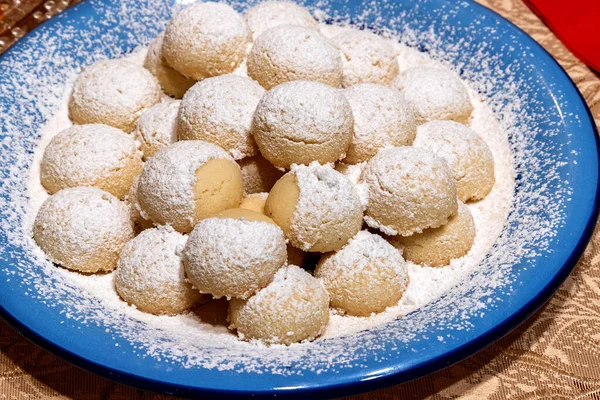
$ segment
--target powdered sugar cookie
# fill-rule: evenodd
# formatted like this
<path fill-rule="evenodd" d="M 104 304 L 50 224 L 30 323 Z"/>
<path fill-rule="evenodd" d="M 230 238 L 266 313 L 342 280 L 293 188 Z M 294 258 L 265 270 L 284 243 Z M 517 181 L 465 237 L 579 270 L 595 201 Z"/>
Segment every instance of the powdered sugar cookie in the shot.
<path fill-rule="evenodd" d="M 240 338 L 246 340 L 258 340 L 267 344 L 275 343 L 288 344 L 314 340 L 323 332 L 329 319 L 329 296 L 321 283 L 307 272 L 294 265 L 288 265 L 277 272 L 269 285 L 247 300 L 233 299 L 230 303 L 229 313 L 230 329 L 236 329 Z"/>
<path fill-rule="evenodd" d="M 397 236 L 389 240 L 394 246 L 402 248 L 403 254 L 406 259 L 419 264 L 423 264 L 434 267 L 441 267 L 449 264 L 452 259 L 461 257 L 468 253 L 474 242 L 476 230 L 472 215 L 465 203 L 459 202 L 457 214 L 449 219 L 448 223 L 438 228 L 424 230 L 422 233 L 418 233 L 407 237 Z"/>
<path fill-rule="evenodd" d="M 384 85 L 388 85 L 395 79 L 399 72 L 399 67 L 395 50 L 391 44 L 381 37 L 369 31 L 353 31 L 355 30 L 334 36 L 332 39 L 333 44 L 337 46 L 341 53 L 343 66 L 343 74 L 342 87 L 348 87 L 360 83 L 374 83 Z"/>
<path fill-rule="evenodd" d="M 397 304 L 408 284 L 408 275 L 406 263 L 398 251 L 381 237 L 366 231 L 361 231 L 353 238 L 339 251 L 323 255 L 315 270 L 315 277 L 321 281 L 329 293 L 331 300 L 331 306 L 338 308 L 351 315 L 366 316 L 383 311 L 388 307 Z"/>
<path fill-rule="evenodd" d="M 124 247 L 120 256 L 115 274 L 115 288 L 122 299 L 142 311 L 154 314 L 166 314 L 171 315 L 183 312 L 202 300 L 203 296 L 186 280 L 182 261 L 180 255 L 188 238 L 169 227 L 161 226 L 146 230 L 130 241 Z"/>
<path fill-rule="evenodd" d="M 308 164 L 314 160 L 323 164 L 336 161 L 343 158 L 352 138 L 353 122 L 351 106 L 341 92 L 319 82 L 295 81 L 282 84 L 272 89 L 261 99 L 255 112 L 253 124 L 253 134 L 262 155 L 276 167 L 289 169 L 292 164 Z"/>
<path fill-rule="evenodd" d="M 464 201 L 483 199 L 491 190 L 495 183 L 494 170 L 494 161 L 492 153 L 486 143 L 472 130 L 466 126 L 453 121 L 432 121 L 419 126 L 414 146 L 428 150 L 447 161 L 454 175 L 456 182 L 458 199 Z"/>
<path fill-rule="evenodd" d="M 340 173 L 327 166 L 322 166 L 315 162 L 307 166 L 295 166 L 275 184 L 268 197 L 265 206 L 265 211 L 282 229 L 292 245 L 305 251 L 318 252 L 326 252 L 339 249 L 360 230 L 362 224 L 363 208 L 354 185 Z"/>
<path fill-rule="evenodd" d="M 116 196 L 121 199 L 127 194 L 135 177 L 139 174 L 142 168 L 141 152 L 137 148 L 135 141 L 128 135 L 118 129 L 102 124 L 74 125 L 57 134 L 46 147 L 40 166 L 40 178 L 42 184 L 50 194 L 69 187 L 86 186 L 95 186 Z"/>
<path fill-rule="evenodd" d="M 180 140 L 203 140 L 218 145 L 228 151 L 233 158 L 237 160 L 256 155 L 257 148 L 251 133 L 252 122 L 254 113 L 259 102 L 265 91 L 260 85 L 251 79 L 234 75 L 224 75 L 203 80 L 192 87 L 183 98 L 178 117 L 178 136 Z"/>
<path fill-rule="evenodd" d="M 285 82 L 300 80 L 320 82 L 335 87 L 340 87 L 343 74 L 341 57 L 336 47 L 320 33 L 312 29 L 299 26 L 282 25 L 267 30 L 256 39 L 247 59 L 248 75 L 268 90 Z"/>
<path fill-rule="evenodd" d="M 101 271 L 112 271 L 115 267 L 124 244 L 135 236 L 127 205 L 109 193 L 93 187 L 78 187 L 64 189 L 51 196 L 43 203 L 34 221 L 33 232 L 34 239 L 50 260 L 66 268 L 83 272 L 90 273 Z"/>
<path fill-rule="evenodd" d="M 181 99 L 190 87 L 194 85 L 196 81 L 186 77 L 168 65 L 162 54 L 162 46 L 165 33 L 161 33 L 150 43 L 147 55 L 144 62 L 144 67 L 150 71 L 157 79 L 164 92 L 173 97 Z"/>
<path fill-rule="evenodd" d="M 239 167 L 225 151 L 216 145 L 201 141 L 182 141 L 171 145 L 160 151 L 146 162 L 140 176 L 137 195 L 142 215 L 157 224 L 170 225 L 176 230 L 183 233 L 190 232 L 197 221 L 210 216 L 222 210 L 239 206 L 243 194 L 242 177 Z"/>
<path fill-rule="evenodd" d="M 156 154 L 159 150 L 177 141 L 177 117 L 181 101 L 167 101 L 155 105 L 145 110 L 137 121 L 134 133 L 135 138 L 140 142 L 142 151 L 146 160 Z"/>
<path fill-rule="evenodd" d="M 206 2 L 196 2 L 178 12 L 170 21 L 165 31 L 162 49 L 162 54 L 169 65 L 186 77 L 198 80 L 233 72 L 242 62 L 246 56 L 247 47 L 251 42 L 251 35 L 245 20 L 232 8 L 224 3 Z"/>
<path fill-rule="evenodd" d="M 257 156 L 249 157 L 237 161 L 240 167 L 242 172 L 245 193 L 249 194 L 265 192 L 269 192 L 277 180 L 283 176 L 284 172 L 276 168 L 260 154 L 255 155 Z"/>
<path fill-rule="evenodd" d="M 287 255 L 284 235 L 281 229 L 265 215 L 252 211 L 238 208 L 219 213 L 212 217 L 199 222 L 191 233 L 183 252 L 183 260 L 188 278 L 200 292 L 210 294 L 217 298 L 221 297 L 246 299 L 269 283 L 277 271 L 285 264 Z"/>
<path fill-rule="evenodd" d="M 410 145 L 414 139 L 416 132 L 416 126 L 412 111 L 400 92 L 394 89 L 372 83 L 364 83 L 356 85 L 344 90 L 343 94 L 351 105 L 354 122 L 353 137 L 344 159 L 344 163 L 354 164 L 370 160 L 380 150 L 387 147 L 403 146 Z"/>
<path fill-rule="evenodd" d="M 69 104 L 69 114 L 75 124 L 104 124 L 112 126 L 130 133 L 135 128 L 135 123 L 143 110 L 159 102 L 161 98 L 161 92 L 159 84 L 151 73 L 143 67 L 124 60 L 103 60 L 96 63 L 84 69 L 75 82 Z"/>
<path fill-rule="evenodd" d="M 424 229 L 440 227 L 457 211 L 456 185 L 450 169 L 444 160 L 424 150 L 411 147 L 396 147 L 381 151 L 367 163 L 359 182 L 367 192 L 368 198 L 365 220 L 368 225 L 390 235 L 408 236 L 414 233 L 421 233 Z"/>
<path fill-rule="evenodd" d="M 245 16 L 247 22 L 254 39 L 255 39 L 268 29 L 282 25 L 289 25 L 300 26 L 314 30 L 318 29 L 317 21 L 313 18 L 306 8 L 300 6 L 292 2 L 284 1 L 267 1 L 250 8 L 246 11 Z"/>

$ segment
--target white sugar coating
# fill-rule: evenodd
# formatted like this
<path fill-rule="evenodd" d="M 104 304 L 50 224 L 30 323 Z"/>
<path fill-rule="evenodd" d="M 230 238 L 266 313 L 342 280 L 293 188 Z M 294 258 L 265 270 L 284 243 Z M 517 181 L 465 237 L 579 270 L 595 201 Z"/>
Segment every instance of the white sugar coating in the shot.
<path fill-rule="evenodd" d="M 177 117 L 181 102 L 179 101 L 164 101 L 144 110 L 137 122 L 136 127 L 133 133 L 135 137 L 141 145 L 141 149 L 146 160 L 156 154 L 159 150 L 177 141 Z"/>
<path fill-rule="evenodd" d="M 187 276 L 194 286 L 202 293 L 210 294 L 217 298 L 221 297 L 246 299 L 268 284 L 276 273 L 286 262 L 287 254 L 285 239 L 282 230 L 273 223 L 229 218 L 208 218 L 199 222 L 191 233 L 183 252 L 183 260 Z"/>
<path fill-rule="evenodd" d="M 351 105 L 354 122 L 354 132 L 352 140 L 343 163 L 352 164 L 360 163 L 371 159 L 379 150 L 390 147 L 411 145 L 416 134 L 416 125 L 412 110 L 400 92 L 394 89 L 381 85 L 369 83 L 361 83 L 344 90 L 343 94 Z"/>
<path fill-rule="evenodd" d="M 291 221 L 293 234 L 289 237 L 291 244 L 305 251 L 325 252 L 338 249 L 359 231 L 362 225 L 363 208 L 357 191 L 354 185 L 344 176 L 330 167 L 313 162 L 308 166 L 293 166 L 291 172 L 295 175 L 299 191 L 299 198 Z"/>
<path fill-rule="evenodd" d="M 137 194 L 139 179 L 139 174 L 134 180 L 127 195 L 124 199 L 125 203 L 129 206 L 131 221 L 133 222 L 135 230 L 139 232 L 154 226 L 154 223 L 150 220 L 143 217 L 141 213 L 141 209 L 139 204 Z"/>
<path fill-rule="evenodd" d="M 463 123 L 468 121 L 473 109 L 467 89 L 458 77 L 451 71 L 445 68 L 439 68 L 435 66 L 422 66 L 409 69 L 400 74 L 393 82 L 394 87 L 402 91 L 406 99 L 412 106 L 417 124 L 433 120 L 452 120 Z"/>
<path fill-rule="evenodd" d="M 33 229 L 33 238 L 50 260 L 66 268 L 84 272 L 110 271 L 116 267 L 117 261 L 123 247 L 127 241 L 134 237 L 134 233 L 127 206 L 111 194 L 96 188 L 88 187 L 66 188 L 49 197 L 42 205 L 35 218 Z"/>
<path fill-rule="evenodd" d="M 455 177 L 458 198 L 463 201 L 479 200 L 485 197 L 495 184 L 494 169 L 494 158 L 487 144 L 470 128 L 462 124 L 452 121 L 431 121 L 418 127 L 417 136 L 413 146 L 430 151 L 447 161 Z"/>
<path fill-rule="evenodd" d="M 492 191 L 484 200 L 467 205 L 474 215 L 477 232 L 474 246 L 468 254 L 444 268 L 422 267 L 409 263 L 410 284 L 398 305 L 372 317 L 355 317 L 332 314 L 323 337 L 333 339 L 306 345 L 294 345 L 283 349 L 277 346 L 263 347 L 240 341 L 222 325 L 206 319 L 203 309 L 177 316 L 156 316 L 140 312 L 120 300 L 114 289 L 113 274 L 88 276 L 53 267 L 29 237 L 33 218 L 40 204 L 48 196 L 39 181 L 39 164 L 45 146 L 53 135 L 70 125 L 66 105 L 79 62 L 67 57 L 61 74 L 47 73 L 44 64 L 13 64 L 13 68 L 21 71 L 27 82 L 38 82 L 34 88 L 17 82 L 17 93 L 29 93 L 26 104 L 34 105 L 46 122 L 42 130 L 21 125 L 22 112 L 16 116 L 9 111 L 4 121 L 9 133 L 8 145 L 17 149 L 7 155 L 14 164 L 5 185 L 0 187 L 0 192 L 9 196 L 10 202 L 1 207 L 7 214 L 2 224 L 10 243 L 25 248 L 17 263 L 3 269 L 7 281 L 22 281 L 24 293 L 37 299 L 52 312 L 54 307 L 60 307 L 65 324 L 102 326 L 116 339 L 131 341 L 135 355 L 156 362 L 172 363 L 182 367 L 293 375 L 322 371 L 340 372 L 347 368 L 362 368 L 365 364 L 347 351 L 357 347 L 376 352 L 401 327 L 408 335 L 394 338 L 398 345 L 398 352 L 385 350 L 387 356 L 396 357 L 412 349 L 407 343 L 429 333 L 422 328 L 434 320 L 446 321 L 460 315 L 466 316 L 463 324 L 445 327 L 451 334 L 456 330 L 472 330 L 469 317 L 502 305 L 501 299 L 492 298 L 485 305 L 477 300 L 492 288 L 508 288 L 518 277 L 512 271 L 512 265 L 520 260 L 527 262 L 538 252 L 530 247 L 545 242 L 563 223 L 562 205 L 570 185 L 560 179 L 560 163 L 545 156 L 539 147 L 529 147 L 537 131 L 536 123 L 519 106 L 520 101 L 537 101 L 519 90 L 520 78 L 495 69 L 495 56 L 482 53 L 472 61 L 486 65 L 482 74 L 466 70 L 467 84 L 474 108 L 470 126 L 490 145 L 496 164 L 496 183 Z M 530 190 L 517 192 L 509 221 L 512 225 L 525 216 L 535 222 L 516 236 L 497 236 L 502 232 L 511 204 L 514 186 L 513 158 L 528 165 L 545 166 L 548 176 L 558 178 L 560 194 L 551 198 L 528 181 L 535 170 L 519 169 L 521 184 Z M 105 15 L 112 23 L 128 24 L 120 32 L 136 27 L 139 36 L 128 36 L 127 49 L 116 47 L 109 53 L 119 55 L 144 40 L 149 42 L 163 27 L 147 32 L 148 24 L 139 25 L 137 21 L 157 21 L 157 10 L 166 10 L 166 3 L 156 0 L 151 8 L 141 8 L 124 3 L 120 12 Z M 423 65 L 439 65 L 442 59 L 446 65 L 453 56 L 439 50 L 437 37 L 430 38 L 428 34 L 414 36 L 410 31 L 399 39 L 413 46 L 420 40 L 436 40 L 428 55 L 412 50 L 414 57 L 399 51 L 408 47 L 398 43 L 400 67 L 409 66 L 417 57 Z M 33 35 L 55 49 L 59 43 L 42 31 L 35 31 Z M 551 218 L 543 220 L 531 210 L 543 204 Z M 24 51 L 23 58 L 39 60 L 40 54 L 36 51 Z M 84 55 L 87 65 L 104 56 L 96 53 Z M 59 36 L 72 40 L 80 40 L 66 29 Z M 110 33 L 105 33 L 102 46 L 112 46 Z M 395 18 L 389 23 L 398 27 L 404 26 L 405 20 Z M 450 311 L 442 316 L 434 312 L 441 307 Z M 506 88 L 497 93 L 489 92 L 490 87 Z M 14 91 L 13 82 L 0 87 Z M 377 4 L 371 13 L 375 17 L 381 8 Z M 508 143 L 507 133 L 519 139 Z M 459 294 L 472 287 L 473 292 L 463 296 Z M 473 271 L 482 269 L 486 272 L 472 276 Z M 485 103 L 475 90 L 484 93 Z M 347 28 L 335 26 L 336 33 Z M 89 40 L 89 34 L 85 33 L 81 40 Z M 463 44 L 473 46 L 474 42 L 467 40 Z M 373 330 L 352 335 L 367 328 Z M 424 307 L 424 312 L 410 313 Z M 206 308 L 216 307 L 212 301 Z"/>
<path fill-rule="evenodd" d="M 390 42 L 380 36 L 368 31 L 354 31 L 334 36 L 331 40 L 338 48 L 342 57 L 343 69 L 343 74 L 342 87 L 348 87 L 360 83 L 373 83 L 385 85 L 389 84 L 398 76 L 399 70 L 395 49 Z"/>
<path fill-rule="evenodd" d="M 251 43 L 251 35 L 244 18 L 228 5 L 222 3 L 206 2 L 196 2 L 177 12 L 169 22 L 165 31 L 162 49 L 162 54 L 168 65 L 187 77 L 198 80 L 233 72 L 242 62 L 246 55 L 247 46 Z"/>
<path fill-rule="evenodd" d="M 40 177 L 43 185 L 51 195 L 65 188 L 81 186 L 95 186 L 116 196 L 121 199 L 127 194 L 135 177 L 140 173 L 142 166 L 141 154 L 135 142 L 129 135 L 118 129 L 103 124 L 87 124 L 69 127 L 53 137 L 44 152 L 40 167 Z"/>
<path fill-rule="evenodd" d="M 354 164 L 347 164 L 343 162 L 337 162 L 335 165 L 335 170 L 341 173 L 345 176 L 354 184 L 358 184 L 361 175 L 363 170 L 366 165 L 366 160 L 365 162 Z M 364 207 L 366 207 L 366 198 L 365 196 Z M 362 191 L 359 191 L 359 195 L 362 195 L 363 195 Z M 361 197 L 362 202 L 362 196 Z"/>
<path fill-rule="evenodd" d="M 161 98 L 161 92 L 159 84 L 151 73 L 141 66 L 125 60 L 105 60 L 97 62 L 83 70 L 76 80 L 69 105 L 70 116 L 75 124 L 91 124 L 95 123 L 113 126 L 126 132 L 130 132 L 134 129 L 136 121 L 144 109 L 158 103 Z"/>
<path fill-rule="evenodd" d="M 259 153 L 252 157 L 248 157 L 237 161 L 241 169 L 243 180 L 245 193 L 249 194 L 265 192 L 269 192 L 275 183 L 284 173 L 275 167 Z"/>
<path fill-rule="evenodd" d="M 223 159 L 233 161 L 229 155 L 221 148 L 213 144 L 201 141 L 181 141 L 173 144 L 163 149 L 145 163 L 139 180 L 137 196 L 142 210 L 142 216 L 153 221 L 158 224 L 170 224 L 177 230 L 183 232 L 191 231 L 196 221 L 194 188 L 196 183 L 196 170 L 207 162 L 214 159 Z"/>
<path fill-rule="evenodd" d="M 247 23 L 252 34 L 255 39 L 268 29 L 282 25 L 289 25 L 300 26 L 316 30 L 318 29 L 318 23 L 307 9 L 292 2 L 284 1 L 266 1 L 250 8 L 246 11 L 245 16 Z"/>
<path fill-rule="evenodd" d="M 187 310 L 202 299 L 202 295 L 186 280 L 181 254 L 188 238 L 169 227 L 159 226 L 159 227 L 145 230 L 133 239 L 126 243 L 121 253 L 115 274 L 115 288 L 122 299 L 142 311 L 154 314 L 178 314 Z"/>
<path fill-rule="evenodd" d="M 384 311 L 387 307 L 396 305 L 407 287 L 408 281 L 407 265 L 399 252 L 380 236 L 366 231 L 361 231 L 342 248 L 336 252 L 323 255 L 319 261 L 314 274 L 323 284 L 331 297 L 331 306 L 351 315 L 366 316 Z"/>
<path fill-rule="evenodd" d="M 257 81 L 268 90 L 285 82 L 300 80 L 320 82 L 335 87 L 339 87 L 342 81 L 343 73 L 342 61 L 338 49 L 325 37 L 317 31 L 305 27 L 288 25 L 282 25 L 267 30 L 256 39 L 247 60 L 248 75 Z"/>
<path fill-rule="evenodd" d="M 294 81 L 282 84 L 270 90 L 260 101 L 255 112 L 253 124 L 253 134 L 262 155 L 276 167 L 289 169 L 292 164 L 308 164 L 315 160 L 323 164 L 337 161 L 343 158 L 352 138 L 353 124 L 352 110 L 349 103 L 340 91 L 318 82 L 302 81 Z"/>
<path fill-rule="evenodd" d="M 315 340 L 324 330 L 329 318 L 329 296 L 320 282 L 302 269 L 293 265 L 288 265 L 277 272 L 269 285 L 247 300 L 234 299 L 230 302 L 229 319 L 231 323 L 230 328 L 236 329 L 240 339 L 255 340 L 265 343 L 279 343 L 288 345 L 294 343 Z"/>
<path fill-rule="evenodd" d="M 196 81 L 186 77 L 168 65 L 162 54 L 162 46 L 165 33 L 161 33 L 150 43 L 144 63 L 144 67 L 150 71 L 156 78 L 165 93 L 176 98 L 182 98 L 189 88 L 194 85 Z"/>
<path fill-rule="evenodd" d="M 428 228 L 436 228 L 446 223 L 457 211 L 456 186 L 452 172 L 444 160 L 425 150 L 411 147 L 394 147 L 380 152 L 367 163 L 359 182 L 361 189 L 368 195 L 365 221 L 370 227 L 378 229 L 386 234 L 408 236 L 414 233 L 419 233 Z"/>
<path fill-rule="evenodd" d="M 217 145 L 225 149 L 236 160 L 256 155 L 258 151 L 251 133 L 253 116 L 257 106 L 265 91 L 259 84 L 250 78 L 233 75 L 224 75 L 216 77 L 209 78 L 195 84 L 184 96 L 178 116 L 178 134 L 179 140 L 203 140 Z"/>
<path fill-rule="evenodd" d="M 476 230 L 473 218 L 469 209 L 463 202 L 459 202 L 457 214 L 449 219 L 448 223 L 438 228 L 425 230 L 421 233 L 417 233 L 407 237 L 398 236 L 390 237 L 390 243 L 399 249 L 406 259 L 415 263 L 427 265 L 433 267 L 442 267 L 449 264 L 451 260 L 461 257 L 467 254 L 472 247 L 476 234 Z"/>

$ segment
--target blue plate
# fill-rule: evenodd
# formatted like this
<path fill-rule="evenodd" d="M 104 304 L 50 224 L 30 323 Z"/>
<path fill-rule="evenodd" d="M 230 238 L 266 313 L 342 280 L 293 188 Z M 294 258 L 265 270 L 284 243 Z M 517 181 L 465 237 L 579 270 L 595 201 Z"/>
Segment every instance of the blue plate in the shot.
<path fill-rule="evenodd" d="M 149 42 L 165 25 L 172 6 L 163 0 L 119 1 L 87 0 L 37 29 L 0 57 L 0 123 L 1 127 L 0 194 L 0 308 L 2 317 L 31 340 L 78 366 L 120 382 L 148 390 L 184 396 L 251 394 L 262 396 L 339 396 L 395 384 L 430 373 L 471 355 L 507 333 L 538 309 L 567 277 L 584 250 L 596 221 L 598 206 L 598 146 L 595 125 L 579 92 L 560 66 L 526 34 L 496 14 L 472 2 L 443 0 L 408 0 L 381 3 L 335 0 L 329 4 L 330 20 L 348 19 L 365 27 L 399 34 L 409 44 L 455 66 L 458 72 L 486 97 L 498 116 L 503 117 L 514 156 L 516 183 L 513 204 L 503 233 L 473 276 L 437 301 L 401 319 L 346 339 L 336 338 L 301 347 L 301 356 L 282 360 L 242 357 L 234 365 L 218 361 L 212 366 L 194 367 L 191 358 L 181 354 L 176 362 L 150 350 L 144 342 L 132 341 L 122 326 L 126 324 L 142 333 L 149 329 L 144 323 L 117 316 L 104 323 L 90 317 L 94 312 L 103 313 L 103 307 L 68 289 L 53 270 L 41 268 L 27 232 L 20 227 L 26 211 L 27 194 L 26 177 L 41 128 L 60 94 L 55 91 L 78 68 L 97 59 L 117 56 Z M 219 360 L 220 348 L 205 352 L 204 358 Z M 285 356 L 287 350 L 278 349 L 278 356 Z M 85 313 L 78 305 L 86 304 Z"/>

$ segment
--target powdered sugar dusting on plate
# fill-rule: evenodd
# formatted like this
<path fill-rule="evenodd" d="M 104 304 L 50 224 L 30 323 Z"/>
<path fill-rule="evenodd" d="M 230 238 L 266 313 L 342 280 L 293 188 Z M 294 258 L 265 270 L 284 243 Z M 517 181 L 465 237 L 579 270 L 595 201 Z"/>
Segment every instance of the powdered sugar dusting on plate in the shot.
<path fill-rule="evenodd" d="M 139 45 L 145 45 L 164 28 L 170 8 L 163 0 L 153 0 L 144 8 L 125 1 L 118 13 L 106 12 L 101 3 L 91 0 L 91 5 L 105 16 L 100 20 L 82 21 L 92 28 L 83 34 L 59 15 L 57 23 L 65 25 L 60 36 L 50 36 L 43 30 L 32 33 L 36 40 L 47 43 L 47 51 L 40 54 L 33 45 L 25 43 L 19 47 L 20 53 L 9 60 L 9 69 L 18 73 L 0 81 L 0 92 L 18 94 L 20 100 L 10 107 L 0 103 L 5 134 L 0 142 L 6 156 L 0 165 L 0 213 L 0 258 L 6 262 L 0 270 L 0 280 L 19 280 L 25 294 L 52 308 L 59 309 L 64 319 L 103 327 L 109 336 L 129 340 L 138 356 L 187 367 L 289 375 L 361 367 L 366 362 L 360 348 L 373 353 L 384 350 L 390 358 L 411 350 L 408 344 L 423 337 L 424 332 L 467 330 L 471 327 L 470 316 L 479 315 L 489 308 L 500 306 L 493 294 L 498 291 L 510 292 L 510 284 L 516 279 L 511 266 L 546 251 L 549 241 L 564 221 L 562 209 L 569 196 L 569 183 L 560 179 L 560 168 L 565 165 L 561 150 L 532 144 L 538 135 L 555 135 L 559 130 L 540 132 L 536 120 L 544 116 L 522 113 L 521 104 L 536 101 L 519 88 L 529 85 L 507 70 L 498 67 L 497 56 L 488 54 L 485 44 L 469 42 L 467 37 L 452 45 L 444 44 L 443 33 L 433 28 L 414 31 L 404 22 L 409 16 L 401 14 L 391 20 L 380 18 L 383 9 L 392 5 L 384 1 L 365 5 L 368 11 L 350 18 L 342 12 L 330 15 L 327 10 L 315 13 L 322 20 L 348 22 L 380 29 L 389 39 L 396 35 L 403 44 L 398 50 L 401 70 L 411 63 L 429 62 L 428 57 L 409 50 L 406 46 L 418 47 L 442 64 L 449 65 L 468 81 L 474 112 L 470 126 L 490 145 L 496 164 L 497 185 L 486 199 L 469 205 L 479 232 L 470 253 L 447 268 L 433 269 L 409 265 L 410 284 L 399 305 L 379 315 L 362 320 L 333 315 L 324 339 L 308 344 L 264 347 L 239 341 L 226 327 L 197 311 L 174 317 L 148 315 L 126 305 L 114 291 L 112 274 L 85 276 L 52 266 L 33 242 L 30 230 L 32 217 L 46 194 L 28 178 L 37 176 L 41 149 L 54 133 L 70 124 L 64 113 L 65 96 L 83 64 L 88 66 L 96 60 L 119 56 Z M 479 60 L 463 60 L 460 55 L 464 46 L 480 46 Z M 533 178 L 541 170 L 549 178 L 541 187 Z M 512 188 L 513 164 L 518 174 L 514 198 Z M 371 329 L 342 338 L 334 337 L 371 327 Z M 82 47 L 88 52 L 81 60 L 78 55 Z M 47 127 L 42 137 L 39 126 Z M 391 322 L 400 314 L 406 317 Z M 426 283 L 430 290 L 420 290 Z"/>

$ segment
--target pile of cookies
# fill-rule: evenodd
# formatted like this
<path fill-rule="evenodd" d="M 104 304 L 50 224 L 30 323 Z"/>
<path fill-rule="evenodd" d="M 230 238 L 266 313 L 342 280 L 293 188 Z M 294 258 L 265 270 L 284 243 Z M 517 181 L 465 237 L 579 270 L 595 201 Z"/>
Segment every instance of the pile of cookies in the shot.
<path fill-rule="evenodd" d="M 475 235 L 474 221 L 465 202 L 484 198 L 494 186 L 494 160 L 485 142 L 467 126 L 472 109 L 467 90 L 456 75 L 438 67 L 418 67 L 400 73 L 394 44 L 369 31 L 351 31 L 329 38 L 320 33 L 320 25 L 306 9 L 289 2 L 267 2 L 249 9 L 243 17 L 227 4 L 195 3 L 179 11 L 150 46 L 143 67 L 126 60 L 102 60 L 82 70 L 72 90 L 68 111 L 74 125 L 56 135 L 44 151 L 40 179 L 50 196 L 40 209 L 34 222 L 33 237 L 52 262 L 83 273 L 114 272 L 115 288 L 122 299 L 143 312 L 174 315 L 212 298 L 228 298 L 230 327 L 243 339 L 286 344 L 316 339 L 326 328 L 331 308 L 350 315 L 370 316 L 398 303 L 408 284 L 407 261 L 439 268 L 470 251 Z M 349 164 L 363 167 L 358 184 L 343 174 Z M 304 265 L 307 253 L 321 257 L 316 265 Z"/>

